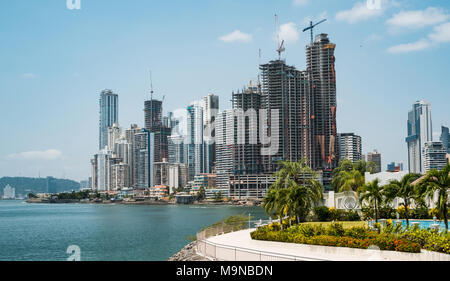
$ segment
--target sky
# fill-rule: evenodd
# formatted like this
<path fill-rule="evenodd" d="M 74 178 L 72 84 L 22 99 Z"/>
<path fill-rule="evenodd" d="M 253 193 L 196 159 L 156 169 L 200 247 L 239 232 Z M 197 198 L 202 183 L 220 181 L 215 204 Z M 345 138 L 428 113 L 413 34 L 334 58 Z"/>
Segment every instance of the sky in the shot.
<path fill-rule="evenodd" d="M 231 93 L 243 87 L 258 75 L 259 49 L 262 63 L 277 58 L 277 35 L 286 42 L 286 51 L 283 56 L 287 63 L 305 70 L 305 46 L 310 42 L 310 35 L 301 31 L 311 21 L 328 20 L 315 28 L 315 33 L 327 33 L 336 46 L 337 105 L 338 133 L 353 132 L 363 137 L 363 153 L 377 149 L 382 155 L 383 169 L 388 162 L 403 162 L 407 168 L 406 124 L 408 112 L 416 100 L 424 99 L 431 103 L 434 138 L 438 141 L 441 125 L 450 126 L 450 2 L 446 0 L 358 0 L 168 0 L 164 1 L 134 0 L 81 0 L 81 9 L 69 9 L 65 0 L 0 0 L 0 176 L 55 177 L 83 180 L 90 176 L 90 160 L 98 147 L 99 92 L 104 89 L 110 89 L 119 94 L 119 124 L 126 129 L 133 123 L 144 126 L 143 103 L 149 96 L 151 69 L 156 99 L 165 96 L 164 105 L 165 112 L 183 108 L 211 92 L 220 96 L 221 109 L 230 108 Z"/>

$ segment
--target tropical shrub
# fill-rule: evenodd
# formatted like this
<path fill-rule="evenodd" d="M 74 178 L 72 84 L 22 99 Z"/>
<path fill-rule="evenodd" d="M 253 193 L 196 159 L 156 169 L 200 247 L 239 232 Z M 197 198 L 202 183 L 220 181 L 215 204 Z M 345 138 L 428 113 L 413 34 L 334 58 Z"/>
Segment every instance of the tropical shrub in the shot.
<path fill-rule="evenodd" d="M 319 207 L 315 207 L 314 209 L 314 213 L 318 221 L 323 222 L 330 221 L 331 219 L 331 213 L 329 208 L 325 206 L 321 206 Z"/>
<path fill-rule="evenodd" d="M 280 231 L 271 231 L 263 227 L 251 233 L 252 239 L 259 240 L 273 241 L 304 244 L 325 246 L 344 247 L 366 249 L 373 245 L 377 246 L 382 250 L 398 251 L 403 252 L 419 253 L 421 248 L 419 243 L 410 241 L 404 238 L 396 237 L 395 235 L 383 234 L 379 235 L 372 231 L 359 227 L 355 227 L 351 229 L 344 231 L 340 224 L 335 224 L 327 229 L 328 235 L 324 234 L 319 234 L 321 229 L 310 226 L 299 225 L 294 228 L 300 232 L 292 230 Z M 342 236 L 336 235 L 338 233 L 342 233 Z"/>

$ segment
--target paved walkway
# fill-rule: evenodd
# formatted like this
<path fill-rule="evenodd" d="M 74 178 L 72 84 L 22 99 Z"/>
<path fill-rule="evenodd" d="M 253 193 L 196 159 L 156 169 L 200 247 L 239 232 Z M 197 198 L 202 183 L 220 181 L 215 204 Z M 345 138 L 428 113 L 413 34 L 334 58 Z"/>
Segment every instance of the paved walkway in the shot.
<path fill-rule="evenodd" d="M 336 247 L 332 247 L 309 245 L 290 243 L 252 240 L 249 233 L 255 230 L 250 229 L 212 237 L 205 240 L 214 244 L 218 244 L 229 247 L 243 248 L 254 251 L 262 252 L 275 253 L 281 255 L 286 255 L 300 257 L 296 260 L 319 260 L 342 261 L 384 261 L 395 260 L 399 261 L 426 260 L 450 260 L 450 255 L 436 254 L 432 252 L 431 257 L 427 254 L 422 253 L 420 254 L 404 253 L 389 251 L 371 250 Z"/>

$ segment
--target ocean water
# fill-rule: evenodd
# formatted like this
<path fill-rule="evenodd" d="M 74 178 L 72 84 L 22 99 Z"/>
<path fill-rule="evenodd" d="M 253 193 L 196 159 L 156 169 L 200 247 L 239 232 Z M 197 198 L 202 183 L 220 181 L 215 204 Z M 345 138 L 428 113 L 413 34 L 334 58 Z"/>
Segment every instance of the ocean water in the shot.
<path fill-rule="evenodd" d="M 186 236 L 196 234 L 202 227 L 210 225 L 230 215 L 243 214 L 251 214 L 254 219 L 268 219 L 261 207 L 227 206 L 201 206 L 185 205 L 151 206 L 107 205 L 73 204 L 29 204 L 22 201 L 0 201 L 0 260 L 23 261 L 65 261 L 70 255 L 66 253 L 69 246 L 74 245 L 80 248 L 81 261 L 155 261 L 166 260 L 188 243 Z"/>

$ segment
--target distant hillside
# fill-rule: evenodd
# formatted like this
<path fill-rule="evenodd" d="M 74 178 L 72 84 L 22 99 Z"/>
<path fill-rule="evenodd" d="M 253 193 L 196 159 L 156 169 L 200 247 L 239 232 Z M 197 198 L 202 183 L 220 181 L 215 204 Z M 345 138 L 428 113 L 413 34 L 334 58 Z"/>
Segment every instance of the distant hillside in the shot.
<path fill-rule="evenodd" d="M 0 193 L 3 194 L 3 190 L 5 186 L 9 184 L 11 187 L 15 188 L 16 195 L 25 195 L 29 193 L 57 193 L 71 191 L 80 189 L 80 185 L 77 181 L 62 179 L 58 179 L 50 177 L 48 178 L 36 178 L 14 177 L 4 177 L 0 179 Z"/>

